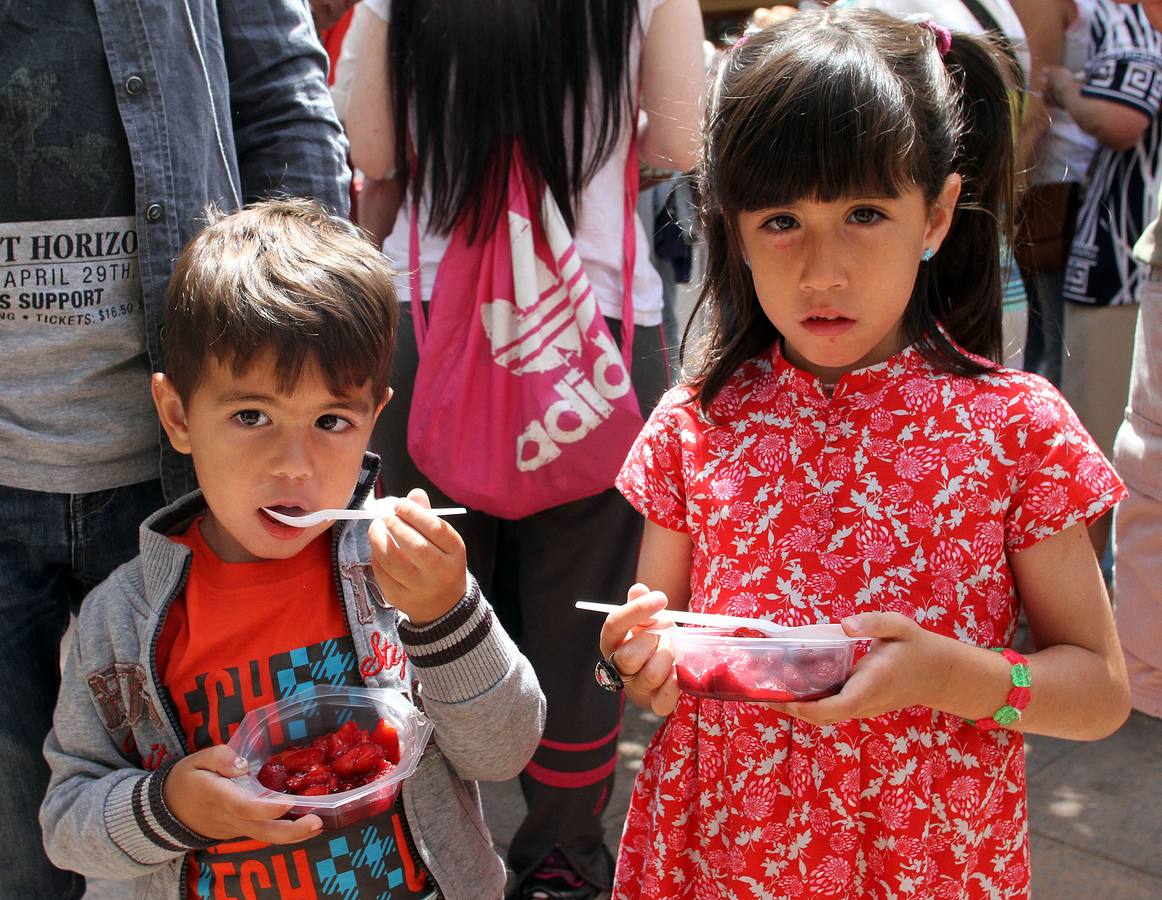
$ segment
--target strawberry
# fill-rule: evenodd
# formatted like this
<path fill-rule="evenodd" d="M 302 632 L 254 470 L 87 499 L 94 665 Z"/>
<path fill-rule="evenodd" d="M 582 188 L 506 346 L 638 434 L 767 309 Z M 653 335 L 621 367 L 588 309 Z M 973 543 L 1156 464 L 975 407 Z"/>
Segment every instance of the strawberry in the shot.
<path fill-rule="evenodd" d="M 331 764 L 333 771 L 342 778 L 351 778 L 358 775 L 363 775 L 373 770 L 379 760 L 383 759 L 383 750 L 370 742 L 361 742 L 348 750 Z"/>
<path fill-rule="evenodd" d="M 353 771 L 358 774 L 365 774 L 374 770 L 384 757 L 384 750 L 368 740 L 357 745 L 352 750 L 358 754 L 353 765 Z"/>
<path fill-rule="evenodd" d="M 268 789 L 274 791 L 282 792 L 286 791 L 287 771 L 283 764 L 272 759 L 262 766 L 257 776 L 258 782 Z"/>
<path fill-rule="evenodd" d="M 319 749 L 323 751 L 326 754 L 329 748 L 331 735 L 324 734 L 312 740 L 309 746 L 310 748 Z"/>
<path fill-rule="evenodd" d="M 360 782 L 361 785 L 366 785 L 378 780 L 391 772 L 394 767 L 389 760 L 381 758 L 376 764 L 375 768 L 365 774 Z"/>
<path fill-rule="evenodd" d="M 688 693 L 696 695 L 703 695 L 707 693 L 707 688 L 704 679 L 692 669 L 678 662 L 675 666 L 676 676 L 680 689 Z"/>
<path fill-rule="evenodd" d="M 325 762 L 325 754 L 323 750 L 313 747 L 295 749 L 283 755 L 281 761 L 286 767 L 288 771 L 303 771 L 311 766 Z"/>
<path fill-rule="evenodd" d="M 371 735 L 371 741 L 383 749 L 385 759 L 394 764 L 400 761 L 400 744 L 397 729 L 384 719 L 379 719 Z"/>
<path fill-rule="evenodd" d="M 360 755 L 358 749 L 354 747 L 347 750 L 331 761 L 331 768 L 340 778 L 351 779 L 355 774 L 354 765 Z"/>
<path fill-rule="evenodd" d="M 269 789 L 304 796 L 318 796 L 350 790 L 375 781 L 390 773 L 399 759 L 399 741 L 396 729 L 381 719 L 370 734 L 351 720 L 333 732 L 315 737 L 308 746 L 293 745 L 270 757 L 259 772 L 258 781 Z"/>
<path fill-rule="evenodd" d="M 728 662 L 722 662 L 715 666 L 708 674 L 705 682 L 707 691 L 718 699 L 729 700 L 748 700 L 753 689 L 744 684 Z"/>
<path fill-rule="evenodd" d="M 810 693 L 811 687 L 807 674 L 799 668 L 793 663 L 788 663 L 783 670 L 783 680 L 787 690 L 794 693 L 798 698 Z"/>
<path fill-rule="evenodd" d="M 301 793 L 304 788 L 308 787 L 305 777 L 300 773 L 291 773 L 287 775 L 285 785 L 285 792 L 290 793 L 297 794 Z"/>
<path fill-rule="evenodd" d="M 330 780 L 336 777 L 329 766 L 325 763 L 321 763 L 310 766 L 308 769 L 301 773 L 306 784 L 310 786 L 329 783 Z"/>
<path fill-rule="evenodd" d="M 327 760 L 333 761 L 361 739 L 361 731 L 352 719 L 335 731 L 323 737 L 327 744 Z"/>

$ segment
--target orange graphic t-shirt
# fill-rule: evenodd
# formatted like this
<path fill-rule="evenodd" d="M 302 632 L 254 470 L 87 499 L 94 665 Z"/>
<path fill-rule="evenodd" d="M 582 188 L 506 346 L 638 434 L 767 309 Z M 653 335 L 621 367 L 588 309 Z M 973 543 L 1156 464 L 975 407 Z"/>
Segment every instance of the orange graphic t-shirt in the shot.
<path fill-rule="evenodd" d="M 189 547 L 193 554 L 185 590 L 170 606 L 157 647 L 157 670 L 175 710 L 190 753 L 228 741 L 247 712 L 289 696 L 300 688 L 318 684 L 358 686 L 363 683 L 332 568 L 330 533 L 324 533 L 291 559 L 244 563 L 224 563 L 203 540 L 199 520 L 171 540 Z M 249 840 L 231 841 L 189 855 L 187 898 L 238 897 L 256 898 L 348 896 L 428 897 L 432 892 L 423 864 L 410 849 L 406 823 L 398 805 L 394 810 L 296 845 L 276 846 Z"/>

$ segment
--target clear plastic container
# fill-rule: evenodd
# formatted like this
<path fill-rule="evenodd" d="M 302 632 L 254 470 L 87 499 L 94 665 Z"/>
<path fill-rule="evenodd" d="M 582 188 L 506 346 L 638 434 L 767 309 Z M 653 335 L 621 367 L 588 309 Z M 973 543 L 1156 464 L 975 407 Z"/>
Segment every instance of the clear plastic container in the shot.
<path fill-rule="evenodd" d="M 839 634 L 835 626 L 807 626 L 776 637 L 738 637 L 729 629 L 685 627 L 669 629 L 666 637 L 674 653 L 678 684 L 683 691 L 701 697 L 720 700 L 781 702 L 818 699 L 838 693 L 851 673 L 857 640 Z"/>
<path fill-rule="evenodd" d="M 294 803 L 284 818 L 295 819 L 312 812 L 321 818 L 325 829 L 339 829 L 366 817 L 388 810 L 393 805 L 405 779 L 415 771 L 433 729 L 432 723 L 400 692 L 388 689 L 320 685 L 298 691 L 284 699 L 249 712 L 227 744 L 249 762 L 249 773 L 234 782 L 252 798 Z M 271 756 L 291 746 L 309 744 L 314 738 L 334 731 L 351 719 L 361 728 L 371 732 L 382 718 L 397 729 L 400 748 L 400 761 L 383 777 L 369 784 L 339 793 L 316 796 L 303 796 L 270 790 L 256 780 L 260 769 Z"/>

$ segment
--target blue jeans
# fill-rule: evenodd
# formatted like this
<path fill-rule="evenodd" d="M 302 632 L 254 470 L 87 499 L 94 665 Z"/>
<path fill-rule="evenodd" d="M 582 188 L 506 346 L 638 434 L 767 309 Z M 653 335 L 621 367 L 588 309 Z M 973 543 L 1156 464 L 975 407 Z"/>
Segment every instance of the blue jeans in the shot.
<path fill-rule="evenodd" d="M 83 877 L 53 867 L 44 853 L 37 816 L 50 774 L 41 749 L 49 729 L 60 683 L 59 645 L 72 613 L 78 609 L 85 594 L 109 575 L 114 568 L 138 554 L 137 529 L 143 519 L 164 504 L 159 480 L 124 487 L 84 494 L 45 493 L 0 486 L 0 755 L 5 771 L 0 781 L 0 898 L 50 898 L 56 900 L 79 898 L 85 890 Z"/>

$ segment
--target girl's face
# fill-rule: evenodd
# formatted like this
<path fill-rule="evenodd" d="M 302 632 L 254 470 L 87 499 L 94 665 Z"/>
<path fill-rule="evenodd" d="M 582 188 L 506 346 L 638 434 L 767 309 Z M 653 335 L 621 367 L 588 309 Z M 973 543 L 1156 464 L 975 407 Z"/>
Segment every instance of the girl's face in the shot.
<path fill-rule="evenodd" d="M 851 197 L 831 202 L 799 201 L 785 206 L 740 213 L 738 221 L 740 237 L 760 304 L 770 321 L 784 337 L 784 353 L 791 363 L 833 384 L 842 374 L 883 361 L 903 349 L 902 319 L 910 298 L 925 248 L 937 251 L 948 230 L 961 184 L 960 175 L 949 175 L 937 200 L 930 206 L 918 187 L 913 186 L 896 197 Z"/>

